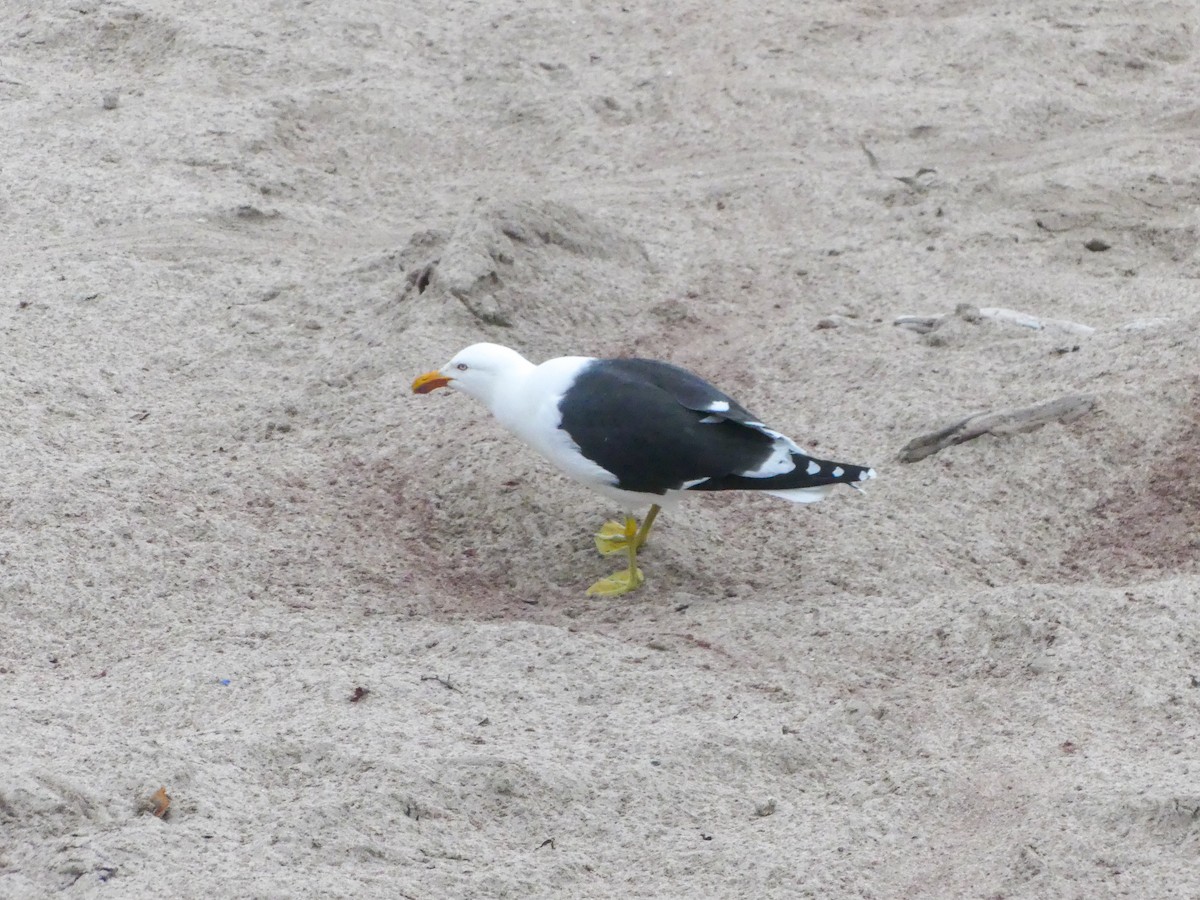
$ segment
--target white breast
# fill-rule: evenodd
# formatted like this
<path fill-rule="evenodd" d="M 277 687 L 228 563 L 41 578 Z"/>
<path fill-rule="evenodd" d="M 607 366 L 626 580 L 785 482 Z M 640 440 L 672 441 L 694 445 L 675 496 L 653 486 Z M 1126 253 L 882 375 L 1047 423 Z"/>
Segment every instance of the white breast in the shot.
<path fill-rule="evenodd" d="M 569 476 L 589 486 L 601 489 L 614 486 L 618 480 L 615 475 L 584 457 L 575 443 L 561 426 L 562 419 L 559 403 L 580 370 L 593 360 L 585 357 L 563 357 L 550 360 L 536 367 L 523 376 L 506 381 L 497 392 L 492 411 L 498 421 Z"/>

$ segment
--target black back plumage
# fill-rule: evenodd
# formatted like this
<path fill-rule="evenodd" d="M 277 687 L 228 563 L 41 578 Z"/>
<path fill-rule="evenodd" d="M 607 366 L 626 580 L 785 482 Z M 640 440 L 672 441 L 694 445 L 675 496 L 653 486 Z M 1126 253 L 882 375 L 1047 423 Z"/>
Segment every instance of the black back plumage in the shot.
<path fill-rule="evenodd" d="M 561 425 L 586 457 L 616 476 L 619 489 L 657 494 L 686 487 L 693 490 L 780 490 L 862 480 L 865 468 L 817 460 L 818 471 L 809 473 L 810 456 L 792 454 L 795 470 L 771 478 L 749 477 L 739 473 L 754 471 L 774 454 L 780 437 L 736 401 L 696 375 L 674 365 L 647 359 L 596 360 L 583 368 L 560 402 Z"/>

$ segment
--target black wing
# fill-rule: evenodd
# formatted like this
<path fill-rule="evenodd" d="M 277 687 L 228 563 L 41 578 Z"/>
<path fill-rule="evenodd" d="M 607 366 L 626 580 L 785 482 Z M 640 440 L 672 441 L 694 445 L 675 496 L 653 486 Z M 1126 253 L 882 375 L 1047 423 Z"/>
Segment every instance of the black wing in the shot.
<path fill-rule="evenodd" d="M 659 494 L 699 480 L 753 470 L 770 456 L 777 437 L 758 429 L 763 427 L 756 417 L 721 391 L 684 369 L 665 363 L 642 359 L 596 360 L 583 368 L 559 405 L 563 427 L 587 458 L 616 475 L 620 489 Z"/>

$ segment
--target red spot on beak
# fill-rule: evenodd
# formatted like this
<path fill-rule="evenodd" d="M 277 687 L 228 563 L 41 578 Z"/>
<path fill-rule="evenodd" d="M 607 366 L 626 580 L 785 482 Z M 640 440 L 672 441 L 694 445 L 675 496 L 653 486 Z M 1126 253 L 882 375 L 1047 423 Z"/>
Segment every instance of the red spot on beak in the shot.
<path fill-rule="evenodd" d="M 437 371 L 432 371 L 419 376 L 414 381 L 412 385 L 413 392 L 417 394 L 425 394 L 437 389 L 447 386 L 451 380 Z"/>

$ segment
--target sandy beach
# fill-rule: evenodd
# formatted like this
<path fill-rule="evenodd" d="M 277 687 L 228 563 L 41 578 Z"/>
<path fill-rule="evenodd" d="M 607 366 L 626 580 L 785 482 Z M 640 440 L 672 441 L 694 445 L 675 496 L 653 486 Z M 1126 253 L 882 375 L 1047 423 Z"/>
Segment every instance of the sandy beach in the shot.
<path fill-rule="evenodd" d="M 0 1 L 0 896 L 276 898 L 1180 898 L 1200 895 L 1200 74 L 1193 3 L 954 2 L 494 3 Z M 625 598 L 586 598 L 585 587 L 612 570 L 590 535 L 618 509 L 533 456 L 465 395 L 412 396 L 411 380 L 475 341 L 501 342 L 537 361 L 558 355 L 651 356 L 690 368 L 823 457 L 875 466 L 878 480 L 807 508 L 749 494 L 696 495 L 661 520 L 641 559 L 648 583 Z"/>

